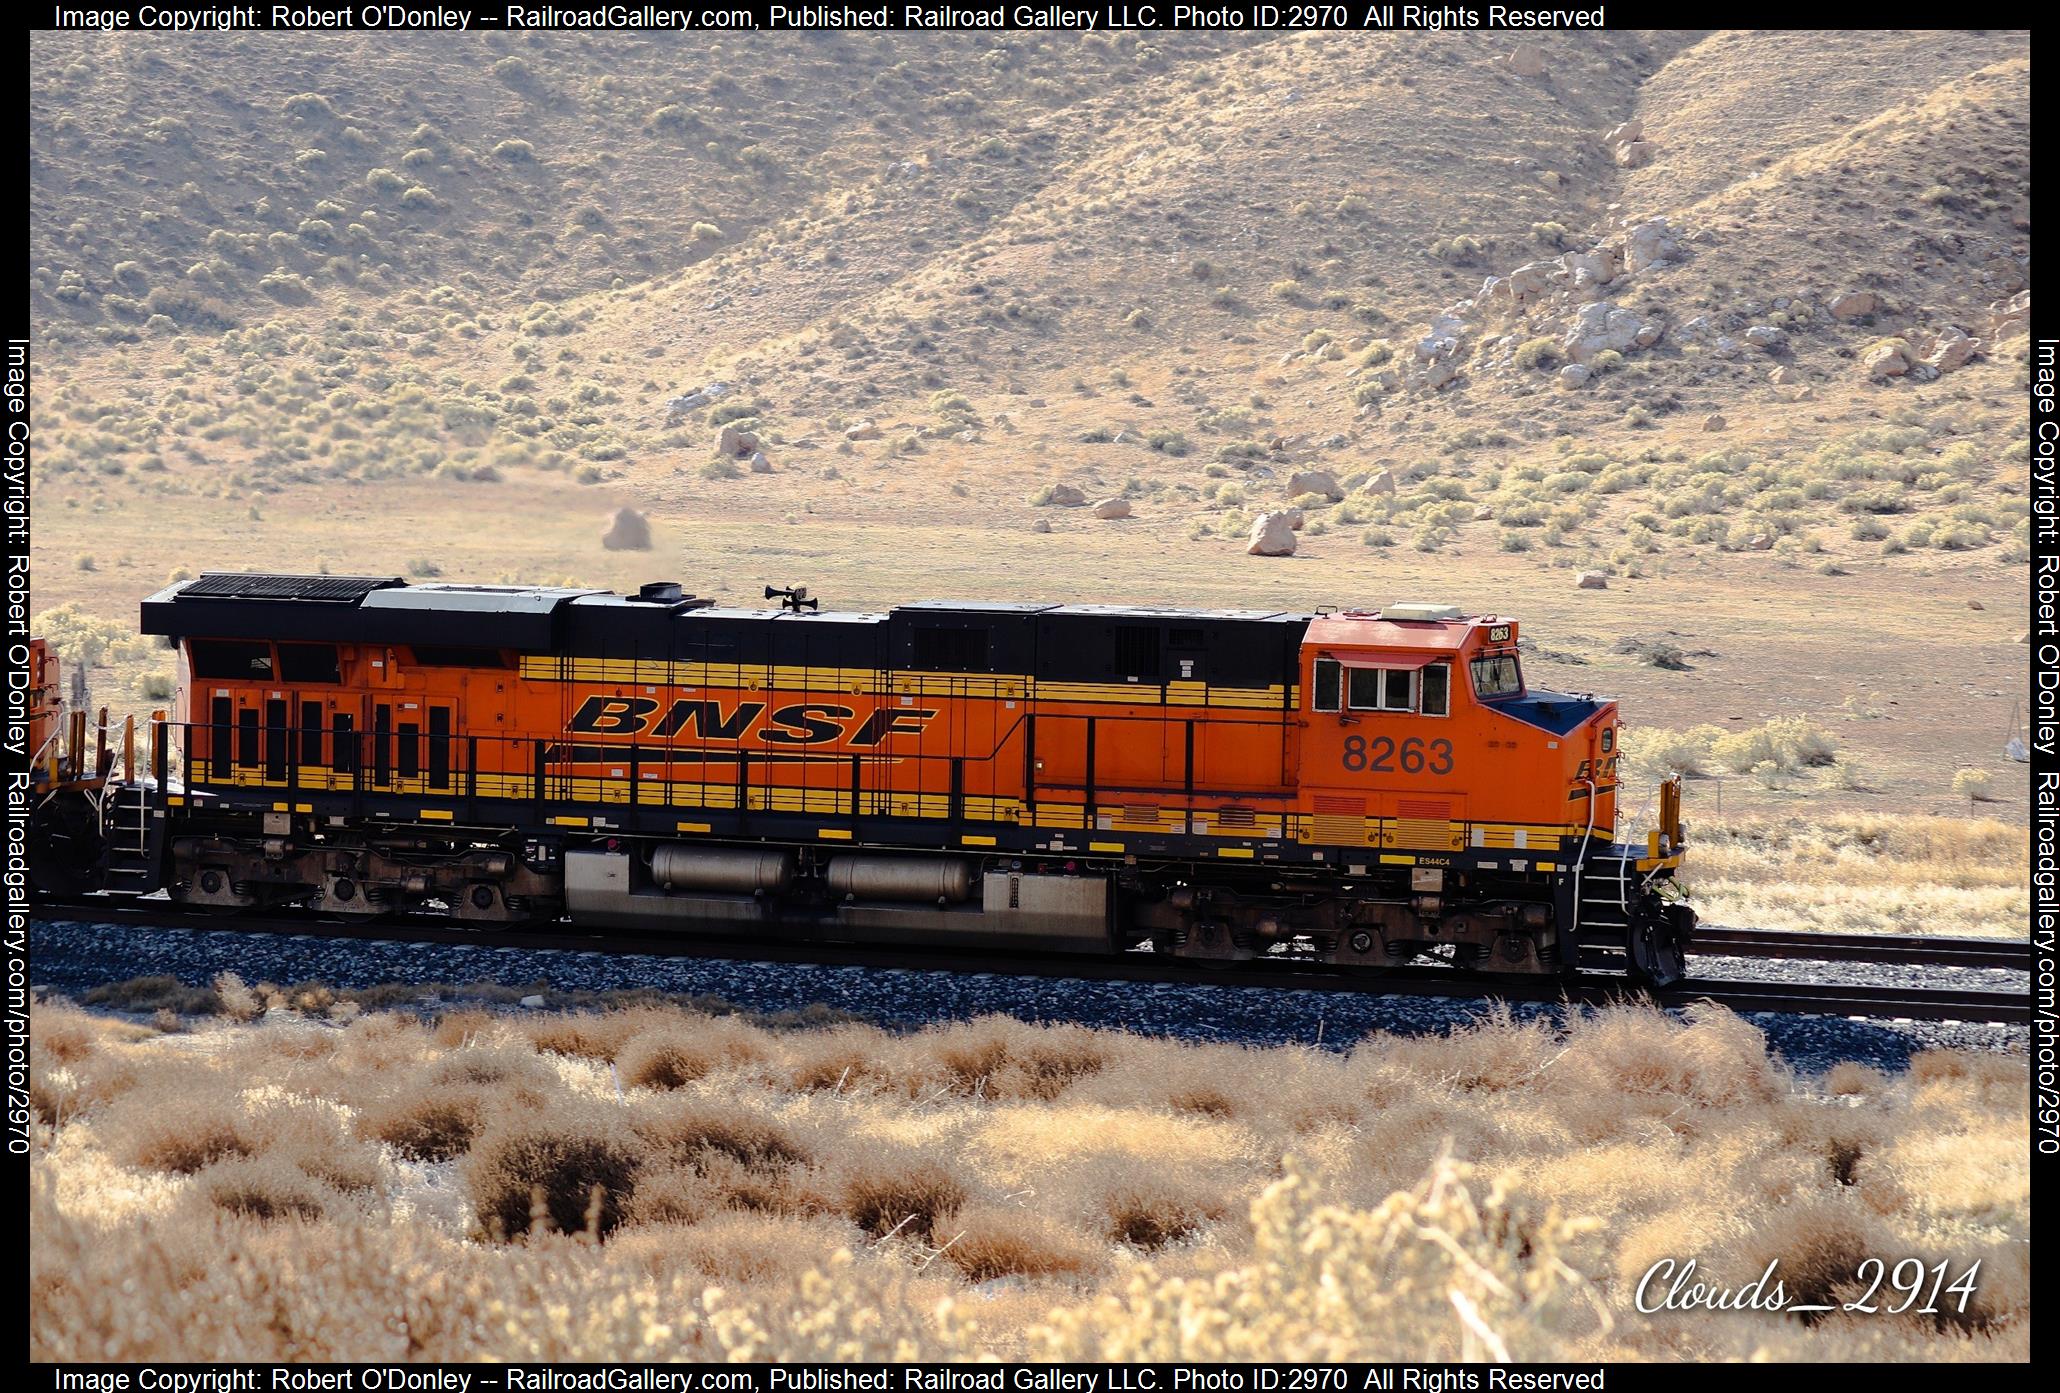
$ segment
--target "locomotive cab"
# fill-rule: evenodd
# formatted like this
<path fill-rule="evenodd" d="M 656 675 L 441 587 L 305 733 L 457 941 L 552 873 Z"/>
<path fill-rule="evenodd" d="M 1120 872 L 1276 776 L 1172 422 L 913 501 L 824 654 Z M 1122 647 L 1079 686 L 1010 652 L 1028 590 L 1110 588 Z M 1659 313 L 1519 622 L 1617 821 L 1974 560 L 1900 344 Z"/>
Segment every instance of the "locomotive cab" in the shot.
<path fill-rule="evenodd" d="M 1461 966 L 1516 972 L 1557 972 L 1597 939 L 1617 951 L 1638 913 L 1625 884 L 1637 868 L 1614 862 L 1609 893 L 1622 903 L 1614 929 L 1592 934 L 1583 877 L 1612 846 L 1617 822 L 1617 705 L 1608 699 L 1540 690 L 1526 681 L 1515 621 L 1496 616 L 1468 617 L 1454 607 L 1414 604 L 1321 616 L 1310 624 L 1301 654 L 1303 703 L 1299 783 L 1313 838 L 1361 876 L 1362 899 L 1340 944 L 1340 956 L 1392 961 L 1435 951 Z"/>
<path fill-rule="evenodd" d="M 1304 646 L 1307 721 L 1302 749 L 1302 785 L 1318 799 L 1316 814 L 1359 813 L 1386 823 L 1381 844 L 1427 851 L 1456 851 L 1503 842 L 1527 850 L 1534 837 L 1609 836 L 1615 827 L 1616 707 L 1613 701 L 1532 689 L 1525 681 L 1516 621 L 1495 617 L 1467 618 L 1450 606 L 1404 605 L 1377 612 L 1349 612 L 1313 621 Z"/>

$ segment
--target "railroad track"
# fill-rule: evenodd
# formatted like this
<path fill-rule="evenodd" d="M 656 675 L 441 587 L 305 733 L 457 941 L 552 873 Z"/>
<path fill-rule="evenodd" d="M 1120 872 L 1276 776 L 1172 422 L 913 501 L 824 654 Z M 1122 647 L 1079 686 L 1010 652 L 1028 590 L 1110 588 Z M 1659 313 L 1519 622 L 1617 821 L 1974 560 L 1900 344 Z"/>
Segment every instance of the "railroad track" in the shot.
<path fill-rule="evenodd" d="M 1691 936 L 1690 953 L 1731 957 L 1794 959 L 2028 970 L 2032 961 L 2029 942 L 1915 935 L 1888 935 L 1766 930 L 1701 926 Z"/>
<path fill-rule="evenodd" d="M 2029 1023 L 2029 993 L 1931 987 L 1740 980 L 1692 980 L 1657 993 L 1620 979 L 1596 978 L 1569 985 L 1553 979 L 1487 977 L 1443 967 L 1412 967 L 1342 976 L 1288 959 L 1209 964 L 1135 952 L 1106 957 L 1083 954 L 986 952 L 970 963 L 962 951 L 795 940 L 736 939 L 697 935 L 582 932 L 571 926 L 500 934 L 415 920 L 346 921 L 179 910 L 164 904 L 118 905 L 91 902 L 39 907 L 36 917 L 186 930 L 266 933 L 312 939 L 457 944 L 519 952 L 576 952 L 782 963 L 1222 986 L 1249 986 L 1381 996 L 1426 996 L 1595 1005 L 1638 999 L 1675 1007 L 1707 999 L 1741 1012 L 1773 1012 L 1878 1018 Z M 1833 957 L 1843 950 L 1805 951 L 1792 941 L 1813 936 L 1737 929 L 1698 932 L 1696 947 L 1740 956 Z M 1960 939 L 1901 939 L 1906 957 L 1858 956 L 1842 960 L 1932 965 L 1933 958 L 1914 956 L 1925 942 L 2022 951 L 2016 962 L 1947 960 L 1956 966 L 2030 966 L 2029 946 Z M 1723 948 L 1705 944 L 1705 934 L 1737 935 Z M 1832 939 L 1859 939 L 1861 935 L 1827 935 Z"/>

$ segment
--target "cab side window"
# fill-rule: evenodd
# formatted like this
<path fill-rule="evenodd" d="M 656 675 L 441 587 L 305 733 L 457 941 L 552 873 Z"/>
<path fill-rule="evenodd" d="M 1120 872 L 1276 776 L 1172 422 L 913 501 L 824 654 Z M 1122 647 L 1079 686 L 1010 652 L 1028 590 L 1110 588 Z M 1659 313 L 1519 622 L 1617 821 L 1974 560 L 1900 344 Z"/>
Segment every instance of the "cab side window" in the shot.
<path fill-rule="evenodd" d="M 1318 658 L 1314 662 L 1312 700 L 1312 710 L 1324 712 L 1334 712 L 1341 709 L 1342 663 L 1332 659 Z"/>
<path fill-rule="evenodd" d="M 1434 663 L 1423 668 L 1420 675 L 1421 692 L 1420 711 L 1427 716 L 1445 716 L 1449 714 L 1450 676 L 1450 664 Z"/>
<path fill-rule="evenodd" d="M 1350 671 L 1347 704 L 1353 710 L 1400 712 L 1412 712 L 1416 710 L 1417 671 L 1410 669 L 1355 668 Z"/>

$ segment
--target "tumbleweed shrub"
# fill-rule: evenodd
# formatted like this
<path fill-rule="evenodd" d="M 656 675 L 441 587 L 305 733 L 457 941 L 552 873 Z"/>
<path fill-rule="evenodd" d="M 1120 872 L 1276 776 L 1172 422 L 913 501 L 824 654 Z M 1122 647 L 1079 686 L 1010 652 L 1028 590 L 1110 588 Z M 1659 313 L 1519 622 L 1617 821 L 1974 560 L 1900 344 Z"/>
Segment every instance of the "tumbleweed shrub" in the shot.
<path fill-rule="evenodd" d="M 895 1035 L 872 1027 L 789 1030 L 640 1005 L 635 1028 L 750 1039 L 752 1059 L 672 1089 L 622 1087 L 609 1060 L 529 1046 L 557 1029 L 542 1013 L 366 1016 L 339 1027 L 267 1016 L 170 1035 L 58 1010 L 35 1051 L 48 1075 L 77 1074 L 76 1109 L 32 1128 L 31 1342 L 50 1358 L 761 1358 L 1262 1352 L 1301 1357 L 1487 1357 L 1632 1358 L 2021 1358 L 2028 1312 L 2029 1133 L 2023 1060 L 2006 1054 L 1926 1053 L 1901 1073 L 1845 1066 L 1819 1079 L 1793 1074 L 1749 1021 L 1712 1007 L 1678 1014 L 1611 1008 L 1548 1022 L 1495 1013 L 1445 1036 L 1369 1037 L 1347 1051 L 1219 1046 L 990 1020 Z M 1763 1254 L 1792 1248 L 1799 1283 L 1834 1289 L 1855 1246 L 1986 1265 L 1979 1304 L 1942 1322 L 1635 1311 L 1630 1293 L 1655 1261 L 1694 1257 L 1713 1279 L 1750 1281 Z M 1100 1059 L 1049 1097 L 995 1097 L 990 1082 L 1044 1043 L 1068 1060 Z M 482 1100 L 481 1126 L 392 1130 L 390 1108 L 452 1093 Z M 149 1150 L 135 1097 L 237 1147 Z M 541 1105 L 512 1096 L 527 1060 L 551 1074 Z M 316 1163 L 341 1143 L 376 1175 Z M 91 1085 L 119 1069 L 133 1082 L 104 1098 Z"/>
<path fill-rule="evenodd" d="M 1904 816 L 1833 815 L 1807 820 L 1769 817 L 1694 821 L 1681 877 L 1704 921 L 1785 929 L 2022 937 L 2030 908 L 2027 830 L 1993 819 Z"/>
<path fill-rule="evenodd" d="M 596 1104 L 567 1104 L 543 1114 L 512 1114 L 500 1118 L 473 1148 L 467 1160 L 467 1186 L 481 1226 L 493 1238 L 512 1238 L 546 1227 L 560 1233 L 605 1237 L 623 1221 L 640 1160 L 629 1136 L 629 1120 L 622 1109 Z"/>

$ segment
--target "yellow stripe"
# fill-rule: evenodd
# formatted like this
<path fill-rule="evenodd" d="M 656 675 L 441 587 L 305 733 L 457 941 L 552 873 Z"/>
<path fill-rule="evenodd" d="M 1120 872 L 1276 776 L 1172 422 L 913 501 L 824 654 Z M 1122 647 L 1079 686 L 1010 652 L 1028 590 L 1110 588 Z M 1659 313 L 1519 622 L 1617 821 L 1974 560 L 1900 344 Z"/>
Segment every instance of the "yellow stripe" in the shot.
<path fill-rule="evenodd" d="M 1556 871 L 1558 868 L 1555 862 L 1539 861 L 1535 863 L 1535 869 L 1541 872 L 1547 872 Z"/>
<path fill-rule="evenodd" d="M 818 836 L 823 839 L 848 841 L 852 839 L 852 832 L 846 829 L 818 828 Z"/>
<path fill-rule="evenodd" d="M 172 806 L 183 806 L 186 801 L 183 795 L 170 795 L 167 799 L 168 804 Z"/>
<path fill-rule="evenodd" d="M 1384 853 L 1379 857 L 1381 864 L 1415 865 L 1416 858 L 1412 856 L 1388 854 Z"/>
<path fill-rule="evenodd" d="M 1216 849 L 1216 854 L 1220 857 L 1242 859 L 1252 859 L 1255 853 L 1250 848 L 1232 847 L 1221 847 Z"/>
<path fill-rule="evenodd" d="M 589 819 L 584 817 L 556 816 L 549 819 L 552 825 L 572 827 L 585 827 L 589 825 Z"/>
<path fill-rule="evenodd" d="M 272 806 L 272 811 L 277 812 L 285 812 L 290 811 L 290 804 L 283 802 L 275 802 Z"/>
<path fill-rule="evenodd" d="M 1216 688 L 1197 682 L 1171 682 L 1162 690 L 1157 684 L 1037 682 L 1025 674 L 975 674 L 753 664 L 712 664 L 689 662 L 531 656 L 521 659 L 519 671 L 523 679 L 707 689 L 818 691 L 999 699 L 1041 698 L 1046 700 L 1154 705 L 1195 705 L 1247 709 L 1279 709 L 1293 706 L 1296 687 Z"/>
<path fill-rule="evenodd" d="M 977 846 L 992 846 L 996 844 L 996 838 L 989 836 L 966 835 L 961 837 L 961 844 Z"/>
<path fill-rule="evenodd" d="M 311 804 L 294 804 L 294 810 L 298 813 L 312 813 L 313 809 Z"/>
<path fill-rule="evenodd" d="M 700 833 L 706 833 L 712 831 L 712 824 L 682 821 L 676 824 L 676 830 L 681 832 Z"/>
<path fill-rule="evenodd" d="M 418 811 L 420 817 L 426 820 L 451 821 L 453 817 L 452 811 L 437 809 L 422 809 Z"/>
<path fill-rule="evenodd" d="M 1125 844 L 1118 842 L 1114 843 L 1106 842 L 1091 842 L 1089 846 L 1090 851 L 1119 852 L 1125 851 Z"/>

